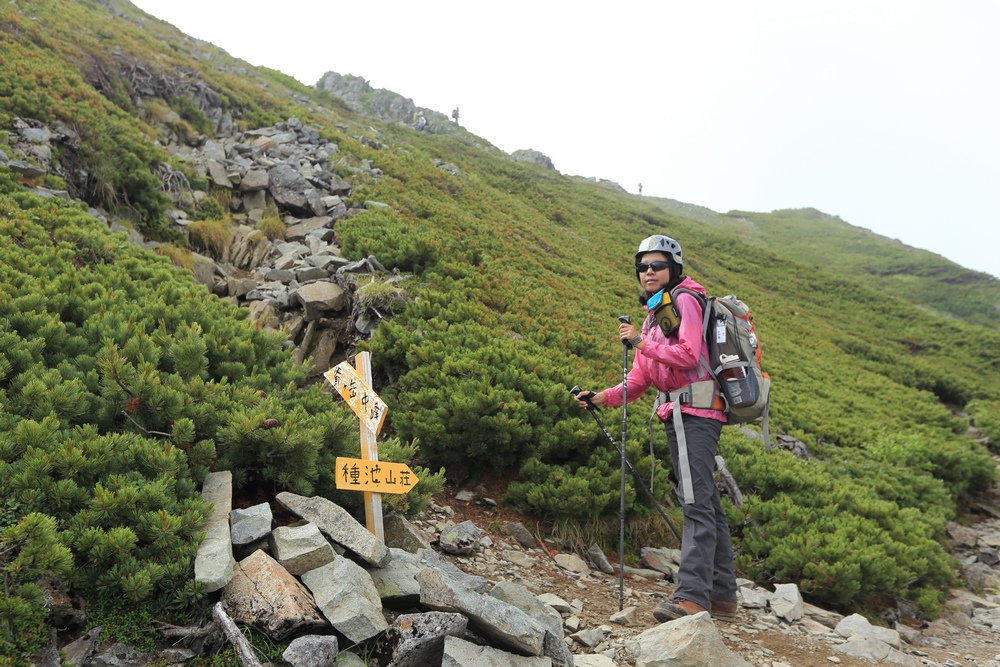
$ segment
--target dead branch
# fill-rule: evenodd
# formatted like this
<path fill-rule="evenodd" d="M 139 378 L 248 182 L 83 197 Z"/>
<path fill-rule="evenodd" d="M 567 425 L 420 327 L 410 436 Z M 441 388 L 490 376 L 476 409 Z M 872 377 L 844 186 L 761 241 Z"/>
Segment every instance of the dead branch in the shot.
<path fill-rule="evenodd" d="M 227 638 L 234 647 L 238 656 L 245 667 L 261 667 L 261 663 L 257 660 L 252 647 L 225 611 L 221 602 L 218 602 L 213 608 L 212 616 L 215 621 L 222 629 Z"/>

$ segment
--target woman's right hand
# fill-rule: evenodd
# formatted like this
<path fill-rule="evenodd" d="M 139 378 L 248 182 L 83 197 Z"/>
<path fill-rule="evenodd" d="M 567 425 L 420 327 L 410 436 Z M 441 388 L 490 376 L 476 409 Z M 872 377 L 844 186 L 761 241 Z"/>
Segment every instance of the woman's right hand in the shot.
<path fill-rule="evenodd" d="M 577 394 L 577 402 L 579 407 L 585 409 L 589 409 L 588 401 L 595 406 L 599 406 L 604 404 L 605 400 L 604 392 L 599 392 L 595 393 L 590 391 L 582 391 Z"/>

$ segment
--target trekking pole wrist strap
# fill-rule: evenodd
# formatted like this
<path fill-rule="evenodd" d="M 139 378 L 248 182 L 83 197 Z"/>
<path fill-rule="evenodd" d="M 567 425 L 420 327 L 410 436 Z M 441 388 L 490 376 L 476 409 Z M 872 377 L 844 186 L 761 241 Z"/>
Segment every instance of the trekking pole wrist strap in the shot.
<path fill-rule="evenodd" d="M 634 337 L 625 340 L 632 346 L 637 347 L 643 340 L 641 335 L 637 335 Z"/>

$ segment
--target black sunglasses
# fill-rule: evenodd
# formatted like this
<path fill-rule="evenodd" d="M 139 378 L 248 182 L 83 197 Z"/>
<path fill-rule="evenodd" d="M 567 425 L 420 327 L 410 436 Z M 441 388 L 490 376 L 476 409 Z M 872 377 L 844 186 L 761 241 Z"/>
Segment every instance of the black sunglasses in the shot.
<path fill-rule="evenodd" d="M 639 273 L 646 273 L 650 267 L 656 272 L 666 269 L 670 266 L 668 261 L 654 261 L 649 263 L 641 262 L 636 264 L 636 268 Z"/>

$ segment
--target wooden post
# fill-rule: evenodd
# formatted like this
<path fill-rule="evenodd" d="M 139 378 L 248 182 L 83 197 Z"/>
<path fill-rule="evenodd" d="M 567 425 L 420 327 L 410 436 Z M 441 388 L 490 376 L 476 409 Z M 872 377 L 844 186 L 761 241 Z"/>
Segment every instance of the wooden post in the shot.
<path fill-rule="evenodd" d="M 366 524 L 367 529 L 381 542 L 385 542 L 383 522 L 381 493 L 363 492 L 364 500 Z M 360 424 L 361 459 L 378 462 L 377 441 L 375 432 L 361 419 Z M 371 353 L 366 351 L 356 355 L 355 362 L 355 369 L 369 387 L 373 384 L 371 368 Z"/>

